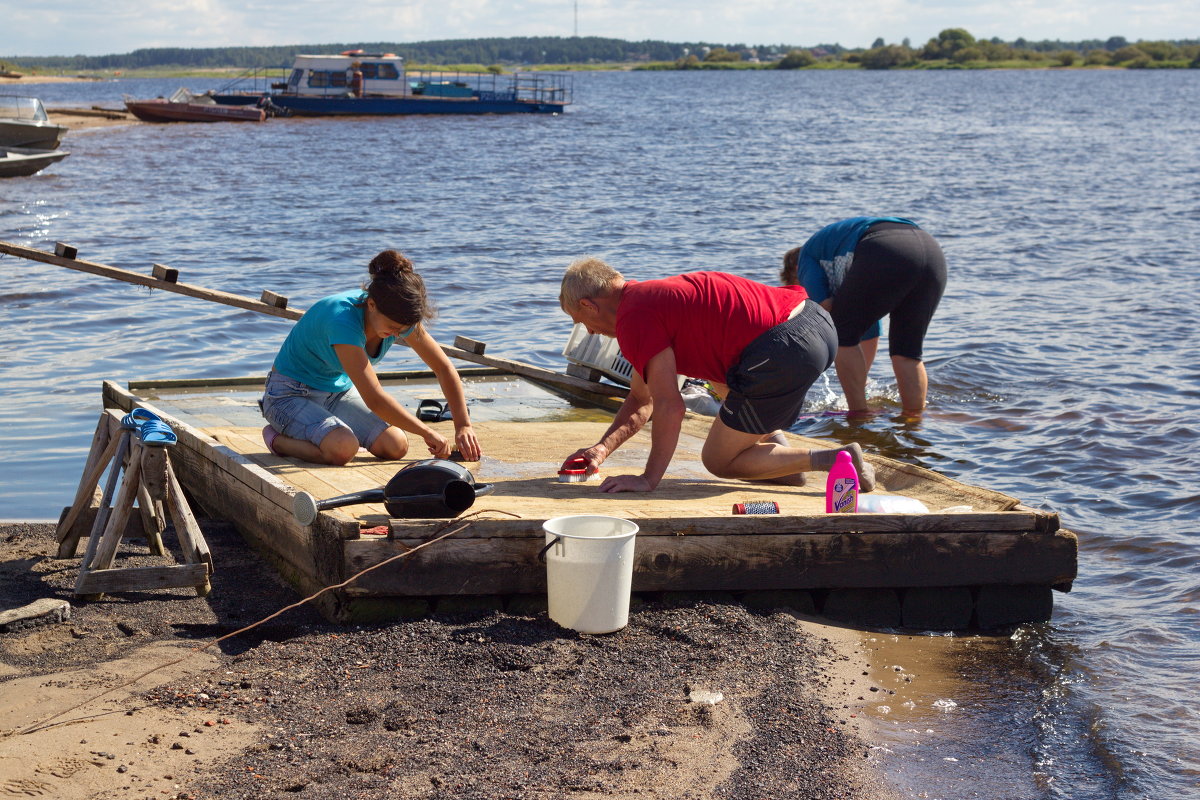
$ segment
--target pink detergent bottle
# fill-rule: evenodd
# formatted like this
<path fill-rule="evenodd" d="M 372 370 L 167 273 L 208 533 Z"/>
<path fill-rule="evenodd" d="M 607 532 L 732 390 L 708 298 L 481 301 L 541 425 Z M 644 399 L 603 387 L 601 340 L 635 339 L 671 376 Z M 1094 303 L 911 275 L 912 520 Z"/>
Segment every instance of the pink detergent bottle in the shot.
<path fill-rule="evenodd" d="M 835 462 L 828 474 L 826 489 L 826 513 L 857 513 L 859 484 L 858 475 L 853 463 L 853 458 L 849 452 L 843 450 L 837 454 Z"/>

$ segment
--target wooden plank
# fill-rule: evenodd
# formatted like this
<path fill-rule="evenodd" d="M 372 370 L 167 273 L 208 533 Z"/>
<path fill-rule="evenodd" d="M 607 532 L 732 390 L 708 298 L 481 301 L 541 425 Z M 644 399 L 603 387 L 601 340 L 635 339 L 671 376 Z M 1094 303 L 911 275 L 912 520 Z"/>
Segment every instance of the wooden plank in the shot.
<path fill-rule="evenodd" d="M 142 286 L 149 287 L 293 320 L 299 319 L 303 312 L 290 309 L 277 308 L 254 299 L 217 290 L 181 283 L 169 283 L 150 275 L 145 275 L 99 263 L 62 256 L 6 242 L 0 241 L 0 252 L 28 259 Z"/>
<path fill-rule="evenodd" d="M 140 482 L 142 446 L 134 437 L 130 461 L 125 471 L 121 487 L 113 503 L 113 509 L 101 536 L 93 558 L 81 565 L 81 575 L 88 570 L 107 569 L 111 567 L 130 516 Z"/>
<path fill-rule="evenodd" d="M 161 505 L 151 496 L 144 480 L 138 489 L 137 500 L 139 514 L 151 554 L 161 556 L 166 555 L 161 535 L 165 527 L 162 517 Z"/>
<path fill-rule="evenodd" d="M 112 502 L 123 463 L 130 447 L 131 435 L 129 431 L 123 431 L 116 437 L 119 442 L 99 505 L 99 509 L 89 533 L 88 541 L 80 568 L 85 567 L 91 563 L 94 557 L 103 531 L 106 527 L 112 508 Z M 60 547 L 60 557 L 68 557 L 74 554 L 76 547 L 65 548 L 66 541 Z M 68 548 L 70 553 L 66 555 Z"/>
<path fill-rule="evenodd" d="M 995 512 L 973 514 L 827 514 L 796 516 L 779 515 L 679 516 L 655 518 L 639 517 L 634 520 L 639 526 L 639 538 L 651 536 L 685 536 L 692 537 L 766 534 L 797 535 L 824 533 L 891 533 L 924 532 L 952 535 L 971 532 L 1003 533 L 1010 532 L 1039 532 L 1037 515 L 1015 512 Z M 455 538 L 518 538 L 541 535 L 542 518 L 474 518 L 469 528 Z M 391 537 L 413 539 L 433 538 L 442 521 L 404 519 L 390 519 Z"/>
<path fill-rule="evenodd" d="M 78 529 L 76 524 L 82 511 L 90 505 L 100 478 L 115 456 L 121 437 L 112 436 L 106 415 L 102 414 L 99 419 L 91 447 L 75 497 L 65 516 L 60 522 L 56 531 L 57 539 L 60 544 L 58 558 L 69 558 L 75 555 L 82 531 Z"/>
<path fill-rule="evenodd" d="M 742 590 L 1034 584 L 1052 585 L 1075 576 L 1078 540 L 1072 534 L 998 533 L 975 532 L 952 535 L 909 533 L 637 537 L 633 591 Z M 410 595 L 524 593 L 545 591 L 545 568 L 536 560 L 544 538 L 449 539 L 357 579 L 349 595 Z M 423 540 L 362 540 L 345 542 L 347 576 L 415 547 Z"/>
<path fill-rule="evenodd" d="M 75 588 L 75 595 L 96 595 L 108 593 L 138 591 L 151 589 L 197 587 L 207 582 L 207 566 L 203 564 L 175 565 L 162 566 L 130 567 L 87 571 L 80 576 Z"/>
<path fill-rule="evenodd" d="M 196 452 L 206 452 L 233 478 L 246 484 L 278 505 L 291 509 L 292 488 L 254 462 L 226 446 L 222 445 L 210 436 L 133 395 L 114 382 L 105 380 L 102 392 L 105 406 L 119 408 L 126 412 L 135 407 L 142 407 L 157 414 L 172 427 L 178 438 L 178 445 Z M 173 451 L 181 449 L 177 445 Z"/>
<path fill-rule="evenodd" d="M 230 378 L 196 378 L 135 380 L 126 383 L 126 388 L 131 392 L 138 392 L 151 389 L 197 389 L 248 386 L 264 386 L 266 376 L 245 376 Z M 405 370 L 403 371 L 380 371 L 376 374 L 382 382 L 420 380 L 435 378 L 435 373 L 431 370 Z M 464 377 L 487 377 L 511 374 L 498 368 L 478 366 L 480 367 L 458 367 L 457 372 Z"/>
<path fill-rule="evenodd" d="M 173 470 L 169 470 L 166 475 L 166 504 L 174 524 L 176 535 L 179 541 L 184 561 L 188 563 L 207 563 L 209 575 L 214 571 L 210 552 L 202 532 L 194 517 L 175 474 Z"/>

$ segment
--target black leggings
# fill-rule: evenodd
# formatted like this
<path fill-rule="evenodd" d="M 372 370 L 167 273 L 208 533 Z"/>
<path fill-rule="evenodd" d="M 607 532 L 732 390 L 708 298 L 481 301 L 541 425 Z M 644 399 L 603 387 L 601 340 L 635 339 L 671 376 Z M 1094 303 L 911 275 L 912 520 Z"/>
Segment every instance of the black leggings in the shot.
<path fill-rule="evenodd" d="M 873 322 L 889 315 L 889 355 L 921 360 L 924 336 L 945 289 L 947 273 L 944 255 L 933 237 L 918 227 L 897 223 L 881 222 L 869 227 L 856 246 L 852 263 L 834 298 L 831 315 L 837 331 L 839 346 L 856 346 Z"/>

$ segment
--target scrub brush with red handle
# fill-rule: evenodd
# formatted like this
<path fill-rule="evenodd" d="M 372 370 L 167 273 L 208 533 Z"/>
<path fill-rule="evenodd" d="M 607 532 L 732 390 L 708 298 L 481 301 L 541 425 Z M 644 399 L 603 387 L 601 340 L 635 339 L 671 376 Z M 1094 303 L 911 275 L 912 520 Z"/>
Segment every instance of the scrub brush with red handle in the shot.
<path fill-rule="evenodd" d="M 575 482 L 585 482 L 591 477 L 587 471 L 587 460 L 582 455 L 571 459 L 565 463 L 563 468 L 559 470 L 557 480 L 562 483 Z"/>

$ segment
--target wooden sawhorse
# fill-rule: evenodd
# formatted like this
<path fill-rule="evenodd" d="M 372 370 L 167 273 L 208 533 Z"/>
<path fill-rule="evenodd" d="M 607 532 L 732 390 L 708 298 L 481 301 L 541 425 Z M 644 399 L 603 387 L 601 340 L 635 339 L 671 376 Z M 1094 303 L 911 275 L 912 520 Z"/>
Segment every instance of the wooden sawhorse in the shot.
<path fill-rule="evenodd" d="M 206 596 L 211 589 L 209 578 L 213 570 L 211 552 L 191 511 L 166 453 L 174 443 L 174 435 L 152 435 L 153 426 L 138 423 L 157 416 L 140 409 L 127 416 L 108 408 L 101 415 L 74 501 L 57 526 L 58 558 L 74 558 L 82 532 L 81 517 L 92 505 L 97 486 L 107 467 L 108 477 L 90 531 L 73 594 L 84 599 L 98 599 L 103 593 L 162 588 L 195 587 L 198 596 Z M 161 536 L 166 526 L 166 514 L 170 515 L 185 563 L 165 566 L 114 567 L 117 549 L 131 519 L 136 500 L 143 528 L 153 555 L 166 555 Z M 117 482 L 123 469 L 124 477 L 117 492 Z"/>

